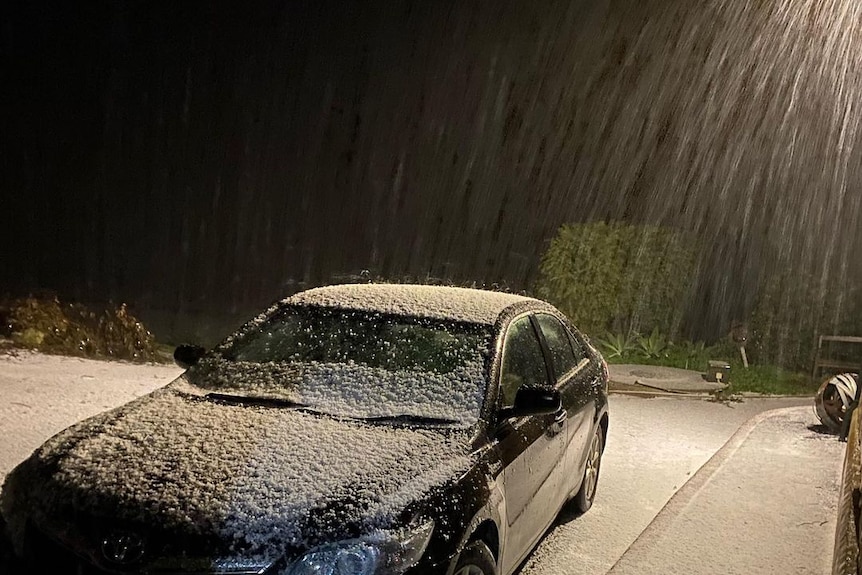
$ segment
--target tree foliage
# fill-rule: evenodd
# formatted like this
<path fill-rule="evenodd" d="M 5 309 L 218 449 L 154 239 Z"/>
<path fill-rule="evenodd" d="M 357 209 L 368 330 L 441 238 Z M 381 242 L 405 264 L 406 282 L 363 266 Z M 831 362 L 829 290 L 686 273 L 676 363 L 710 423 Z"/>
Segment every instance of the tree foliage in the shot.
<path fill-rule="evenodd" d="M 656 330 L 671 335 L 677 333 L 684 312 L 695 269 L 696 251 L 695 244 L 679 231 L 655 226 L 637 226 L 614 222 L 595 222 L 563 225 L 551 242 L 541 261 L 539 279 L 536 286 L 537 294 L 555 305 L 588 334 L 598 335 L 606 333 L 646 333 Z"/>

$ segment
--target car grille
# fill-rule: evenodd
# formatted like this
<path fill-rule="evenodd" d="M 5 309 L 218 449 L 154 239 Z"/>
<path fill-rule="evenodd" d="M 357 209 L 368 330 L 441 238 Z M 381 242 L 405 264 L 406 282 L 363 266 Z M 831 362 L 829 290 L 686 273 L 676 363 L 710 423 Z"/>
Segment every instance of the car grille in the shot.
<path fill-rule="evenodd" d="M 44 574 L 61 575 L 113 575 L 108 572 L 99 569 L 78 557 L 74 554 L 34 527 L 30 526 L 27 531 L 25 542 L 23 569 L 22 575 L 40 575 Z"/>
<path fill-rule="evenodd" d="M 24 558 L 20 571 L 12 575 L 132 575 L 142 568 L 147 572 L 177 574 L 182 573 L 197 574 L 210 572 L 209 568 L 202 569 L 199 563 L 189 571 L 182 569 L 168 567 L 166 572 L 157 567 L 140 565 L 108 570 L 100 568 L 89 561 L 80 557 L 30 523 L 27 529 L 25 541 Z M 170 544 L 166 543 L 164 534 L 152 534 L 151 542 L 158 552 L 179 553 L 185 556 L 194 556 L 179 550 L 193 550 L 197 557 L 212 557 L 218 548 L 214 540 L 201 537 L 176 536 Z M 11 575 L 4 573 L 0 568 L 0 575 Z"/>

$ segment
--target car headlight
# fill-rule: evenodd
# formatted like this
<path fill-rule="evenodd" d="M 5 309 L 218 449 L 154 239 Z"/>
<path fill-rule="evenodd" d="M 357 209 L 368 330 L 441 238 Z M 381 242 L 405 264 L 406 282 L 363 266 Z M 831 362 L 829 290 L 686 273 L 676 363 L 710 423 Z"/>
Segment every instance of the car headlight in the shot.
<path fill-rule="evenodd" d="M 400 575 L 418 562 L 428 545 L 434 526 L 434 521 L 429 521 L 417 527 L 393 534 L 379 534 L 360 539 L 350 540 L 322 546 L 310 550 L 287 569 L 284 575 Z"/>

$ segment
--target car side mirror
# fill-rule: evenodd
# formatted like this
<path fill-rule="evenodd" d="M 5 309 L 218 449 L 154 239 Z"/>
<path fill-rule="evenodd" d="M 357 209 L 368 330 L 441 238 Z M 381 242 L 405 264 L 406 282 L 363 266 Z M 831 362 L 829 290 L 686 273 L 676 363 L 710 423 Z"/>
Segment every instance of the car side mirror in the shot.
<path fill-rule="evenodd" d="M 173 356 L 176 364 L 180 367 L 186 369 L 198 363 L 198 362 L 206 352 L 205 348 L 196 345 L 186 344 L 182 344 L 175 349 Z"/>
<path fill-rule="evenodd" d="M 500 415 L 501 420 L 510 418 L 534 415 L 541 415 L 554 413 L 560 410 L 562 406 L 562 400 L 560 392 L 558 390 L 545 387 L 531 386 L 522 386 L 517 391 L 513 407 L 502 409 Z"/>

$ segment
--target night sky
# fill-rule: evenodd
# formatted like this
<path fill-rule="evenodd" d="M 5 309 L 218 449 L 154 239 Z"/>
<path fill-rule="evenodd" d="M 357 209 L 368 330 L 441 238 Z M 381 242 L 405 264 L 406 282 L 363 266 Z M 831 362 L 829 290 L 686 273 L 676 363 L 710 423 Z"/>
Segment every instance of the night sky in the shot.
<path fill-rule="evenodd" d="M 161 330 L 176 330 L 201 316 L 232 321 L 300 288 L 348 279 L 365 269 L 380 277 L 436 278 L 529 290 L 548 240 L 562 222 L 610 219 L 675 226 L 705 240 L 690 316 L 707 332 L 718 333 L 749 310 L 763 274 L 776 266 L 798 266 L 831 281 L 858 274 L 851 255 L 859 249 L 859 81 L 860 19 L 851 1 L 829 1 L 830 13 L 813 0 L 762 3 L 622 0 L 463 3 L 377 0 L 337 2 L 186 2 L 9 0 L 1 8 L 0 170 L 4 216 L 0 290 L 10 296 L 48 289 L 67 299 L 87 302 L 124 301 Z"/>

